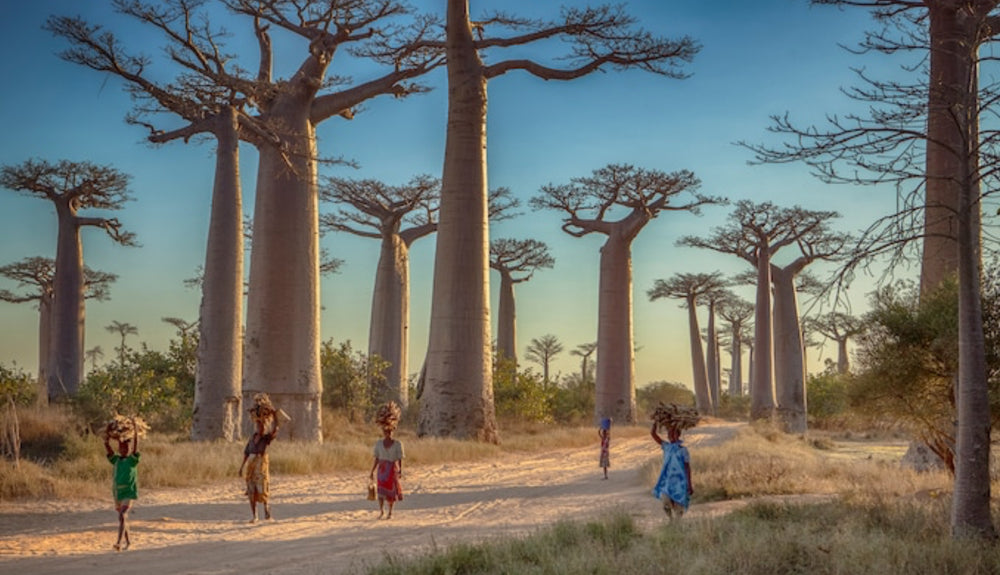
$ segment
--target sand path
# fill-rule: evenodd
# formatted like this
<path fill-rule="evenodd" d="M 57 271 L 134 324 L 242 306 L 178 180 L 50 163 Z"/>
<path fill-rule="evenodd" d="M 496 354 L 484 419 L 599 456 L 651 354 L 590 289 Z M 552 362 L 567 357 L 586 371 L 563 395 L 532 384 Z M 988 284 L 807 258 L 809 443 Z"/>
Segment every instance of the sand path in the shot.
<path fill-rule="evenodd" d="M 198 488 L 144 490 L 131 519 L 133 547 L 124 554 L 111 551 L 118 523 L 109 502 L 60 500 L 0 505 L 0 572 L 12 574 L 57 574 L 84 573 L 157 575 L 183 573 L 211 575 L 246 572 L 290 575 L 314 573 L 356 573 L 388 552 L 415 553 L 461 541 L 476 541 L 497 536 L 527 533 L 562 519 L 581 519 L 617 508 L 627 509 L 641 526 L 650 527 L 665 520 L 662 510 L 638 477 L 642 465 L 659 459 L 659 453 L 648 437 L 613 440 L 610 479 L 605 481 L 597 464 L 596 433 L 594 448 L 555 449 L 550 452 L 510 456 L 507 460 L 405 467 L 405 497 L 389 521 L 378 521 L 376 503 L 364 500 L 365 473 L 272 477 L 272 507 L 276 520 L 247 524 L 249 510 L 236 481 Z M 742 424 L 718 423 L 687 431 L 684 442 L 693 449 L 729 439 Z M 709 516 L 732 508 L 732 502 L 691 506 L 690 517 Z"/>

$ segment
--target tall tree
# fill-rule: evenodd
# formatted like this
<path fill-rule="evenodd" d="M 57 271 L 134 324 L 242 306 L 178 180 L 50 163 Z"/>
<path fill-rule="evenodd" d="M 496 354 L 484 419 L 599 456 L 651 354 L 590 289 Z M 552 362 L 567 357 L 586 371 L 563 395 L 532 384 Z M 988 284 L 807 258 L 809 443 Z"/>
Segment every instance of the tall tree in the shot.
<path fill-rule="evenodd" d="M 729 292 L 724 289 L 714 289 L 705 294 L 704 300 L 707 305 L 707 324 L 705 337 L 707 346 L 706 363 L 706 368 L 709 380 L 709 387 L 714 412 L 718 409 L 721 395 L 721 357 L 718 333 L 716 327 L 717 308 L 720 301 L 728 296 Z"/>
<path fill-rule="evenodd" d="M 539 338 L 533 338 L 526 350 L 526 358 L 530 361 L 537 363 L 543 368 L 543 382 L 547 387 L 550 382 L 550 363 L 553 358 L 564 350 L 563 344 L 559 341 L 557 337 L 551 334 L 547 334 Z"/>
<path fill-rule="evenodd" d="M 421 406 L 419 433 L 439 436 L 448 435 L 498 441 L 491 381 L 488 245 L 486 144 L 487 82 L 509 72 L 523 71 L 545 80 L 572 80 L 606 68 L 623 70 L 634 68 L 674 78 L 684 77 L 679 67 L 692 59 L 699 47 L 692 39 L 664 40 L 635 27 L 635 21 L 619 7 L 564 8 L 560 22 L 542 22 L 495 13 L 471 22 L 468 0 L 448 0 L 445 44 L 448 72 L 448 124 L 442 184 L 441 218 L 435 259 L 435 272 L 424 390 L 425 400 Z M 527 57 L 499 58 L 487 65 L 484 56 L 508 48 L 516 49 L 553 40 L 564 40 L 571 50 L 564 58 L 571 62 L 568 68 L 557 68 Z"/>
<path fill-rule="evenodd" d="M 597 349 L 597 342 L 592 342 L 588 343 L 580 344 L 574 349 L 570 351 L 571 354 L 581 357 L 581 373 L 580 382 L 585 384 L 588 381 L 590 368 L 589 369 L 588 362 L 590 357 Z"/>
<path fill-rule="evenodd" d="M 705 414 L 714 413 L 714 406 L 711 393 L 708 374 L 697 315 L 697 307 L 700 299 L 710 294 L 724 289 L 726 282 L 719 273 L 701 273 L 697 274 L 679 273 L 669 280 L 656 279 L 653 287 L 646 292 L 651 302 L 663 298 L 671 298 L 682 299 L 688 311 L 690 348 L 691 354 L 696 405 L 699 412 Z"/>
<path fill-rule="evenodd" d="M 52 317 L 52 309 L 55 292 L 55 261 L 50 258 L 36 256 L 23 259 L 17 262 L 0 267 L 0 276 L 16 282 L 17 292 L 5 289 L 0 290 L 0 300 L 14 303 L 37 302 L 39 313 L 38 344 L 38 380 L 39 387 L 38 400 L 44 402 L 47 397 L 47 376 L 51 359 Z M 93 270 L 84 265 L 84 299 L 95 299 L 99 301 L 105 301 L 109 298 L 110 284 L 117 280 L 117 275 Z"/>
<path fill-rule="evenodd" d="M 754 308 L 752 304 L 730 292 L 729 296 L 719 302 L 717 311 L 720 317 L 727 322 L 729 328 L 731 365 L 728 392 L 730 396 L 735 397 L 742 395 L 742 349 L 745 342 L 743 336 L 746 329 L 749 325 L 754 314 Z"/>
<path fill-rule="evenodd" d="M 425 90 L 409 81 L 444 63 L 438 51 L 419 48 L 415 43 L 430 33 L 433 19 L 414 20 L 412 26 L 400 21 L 407 11 L 403 3 L 395 0 L 306 0 L 294 2 L 283 0 L 222 0 L 233 12 L 253 19 L 259 31 L 265 26 L 276 27 L 307 43 L 307 52 L 296 70 L 285 78 L 272 77 L 273 45 L 268 36 L 260 35 L 261 66 L 255 81 L 257 98 L 253 101 L 262 119 L 275 128 L 279 145 L 260 148 L 254 207 L 254 244 L 251 253 L 250 278 L 246 323 L 243 392 L 245 402 L 257 392 L 268 392 L 277 405 L 286 410 L 293 420 L 283 428 L 291 439 L 321 441 L 321 398 L 317 148 L 316 128 L 324 121 L 335 116 L 352 118 L 358 105 L 383 94 L 401 97 Z M 332 78 L 327 75 L 338 49 L 343 53 L 385 66 L 384 74 L 353 86 L 347 77 Z"/>
<path fill-rule="evenodd" d="M 797 225 L 798 219 L 804 217 L 804 210 L 781 208 L 769 202 L 757 203 L 747 200 L 740 200 L 730 215 L 728 225 L 715 228 L 707 238 L 688 236 L 681 239 L 679 245 L 697 247 L 735 255 L 751 264 L 757 272 L 754 328 L 755 354 L 754 369 L 752 373 L 751 420 L 768 419 L 774 415 L 775 399 L 773 372 L 774 353 L 772 336 L 771 259 L 782 248 L 796 243 L 808 230 Z"/>
<path fill-rule="evenodd" d="M 577 238 L 592 233 L 604 234 L 607 239 L 601 249 L 598 324 L 598 352 L 596 383 L 596 414 L 598 418 L 611 417 L 620 422 L 635 422 L 634 348 L 632 322 L 631 244 L 639 233 L 653 218 L 665 211 L 686 211 L 699 214 L 701 205 L 720 203 L 724 200 L 697 193 L 700 181 L 689 171 L 667 172 L 637 168 L 630 165 L 611 164 L 593 172 L 590 176 L 573 178 L 569 184 L 543 186 L 539 195 L 531 199 L 532 205 L 540 209 L 550 209 L 563 212 L 563 231 Z"/>
<path fill-rule="evenodd" d="M 85 305 L 85 278 L 81 237 L 81 228 L 94 227 L 102 229 L 117 243 L 128 246 L 135 245 L 133 233 L 122 231 L 120 222 L 115 218 L 79 214 L 80 210 L 118 210 L 131 198 L 128 188 L 129 176 L 109 166 L 101 166 L 88 162 L 29 160 L 19 165 L 10 165 L 0 168 L 0 187 L 52 202 L 56 210 L 58 234 L 54 276 L 55 298 L 52 314 L 52 359 L 48 376 L 48 394 L 50 399 L 60 399 L 75 394 L 82 380 L 83 364 Z"/>
<path fill-rule="evenodd" d="M 321 190 L 321 199 L 342 205 L 337 212 L 321 215 L 321 227 L 379 240 L 381 244 L 373 294 L 369 334 L 368 356 L 377 356 L 387 362 L 386 372 L 376 379 L 378 383 L 375 396 L 377 402 L 395 401 L 404 406 L 408 404 L 409 276 L 409 251 L 415 241 L 436 231 L 440 181 L 425 175 L 415 177 L 406 185 L 392 186 L 376 180 L 357 180 L 329 177 Z"/>
<path fill-rule="evenodd" d="M 530 280 L 537 269 L 550 268 L 554 265 L 554 260 L 548 252 L 548 245 L 535 239 L 520 240 L 501 238 L 490 242 L 490 267 L 498 271 L 501 279 L 499 294 L 497 341 L 497 351 L 498 355 L 513 362 L 515 367 L 517 362 L 516 345 L 516 313 L 514 291 L 514 285 Z"/>
<path fill-rule="evenodd" d="M 124 369 L 128 348 L 126 344 L 126 338 L 130 335 L 138 335 L 138 328 L 127 322 L 120 322 L 114 319 L 111 324 L 105 326 L 105 330 L 114 334 L 118 334 L 121 339 L 120 345 L 117 349 L 119 353 L 119 365 Z"/>
<path fill-rule="evenodd" d="M 91 370 L 93 371 L 97 369 L 97 365 L 98 361 L 104 358 L 104 353 L 102 347 L 98 345 L 85 351 L 84 353 L 86 360 L 91 361 Z"/>
<path fill-rule="evenodd" d="M 821 316 L 806 319 L 809 329 L 835 342 L 838 350 L 837 361 L 837 373 L 846 374 L 850 372 L 850 361 L 848 351 L 848 341 L 863 330 L 863 322 L 858 318 L 842 312 L 834 311 Z"/>
<path fill-rule="evenodd" d="M 113 5 L 118 12 L 151 29 L 166 41 L 166 52 L 158 68 L 150 58 L 130 54 L 114 33 L 89 24 L 78 17 L 53 16 L 45 26 L 73 46 L 60 55 L 66 60 L 122 79 L 137 105 L 127 119 L 150 130 L 148 141 L 157 144 L 207 135 L 216 142 L 216 162 L 203 276 L 199 284 L 202 291 L 198 360 L 191 434 L 193 440 L 236 439 L 241 421 L 240 392 L 242 374 L 243 264 L 242 195 L 239 172 L 239 140 L 249 141 L 258 147 L 281 145 L 266 123 L 252 115 L 258 87 L 254 78 L 233 63 L 236 57 L 224 51 L 225 30 L 212 30 L 200 1 L 164 0 L 153 4 L 134 0 L 115 0 Z M 151 123 L 162 114 L 184 121 L 178 125 L 162 126 Z M 266 27 L 257 24 L 255 32 L 262 45 L 270 42 Z M 174 74 L 173 81 L 160 80 Z M 260 67 L 268 67 L 270 62 L 262 61 Z"/>

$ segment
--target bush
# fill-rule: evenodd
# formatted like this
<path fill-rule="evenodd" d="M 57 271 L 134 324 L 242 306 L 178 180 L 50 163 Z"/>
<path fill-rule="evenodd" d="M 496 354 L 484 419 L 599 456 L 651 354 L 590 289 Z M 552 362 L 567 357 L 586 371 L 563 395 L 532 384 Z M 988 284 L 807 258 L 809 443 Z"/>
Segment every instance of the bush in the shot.
<path fill-rule="evenodd" d="M 337 348 L 331 339 L 321 345 L 321 364 L 323 388 L 323 403 L 326 407 L 344 411 L 352 422 L 365 421 L 373 415 L 378 400 L 377 390 L 384 381 L 384 371 L 386 362 L 377 357 L 370 357 L 361 352 L 352 350 L 350 341 L 343 342 Z"/>
<path fill-rule="evenodd" d="M 595 413 L 595 381 L 582 379 L 579 374 L 573 374 L 562 379 L 560 383 L 553 389 L 552 404 L 553 417 L 557 422 L 565 424 L 590 426 L 596 423 L 594 419 Z"/>
<path fill-rule="evenodd" d="M 695 401 L 693 392 L 681 383 L 662 381 L 656 381 L 639 388 L 636 391 L 637 408 L 641 417 L 648 417 L 660 402 L 667 403 L 673 403 L 686 406 L 694 405 Z"/>
<path fill-rule="evenodd" d="M 555 389 L 546 385 L 539 375 L 529 369 L 518 373 L 515 369 L 512 360 L 500 359 L 495 364 L 493 379 L 494 401 L 497 417 L 528 422 L 553 422 L 552 404 Z"/>

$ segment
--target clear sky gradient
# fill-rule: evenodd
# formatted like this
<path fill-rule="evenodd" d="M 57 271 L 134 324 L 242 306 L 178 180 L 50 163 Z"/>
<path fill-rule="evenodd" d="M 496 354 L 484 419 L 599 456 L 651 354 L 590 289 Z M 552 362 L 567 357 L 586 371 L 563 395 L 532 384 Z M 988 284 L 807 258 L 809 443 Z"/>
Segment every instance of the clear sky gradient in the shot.
<path fill-rule="evenodd" d="M 704 46 L 681 81 L 637 72 L 602 72 L 571 82 L 546 82 L 519 72 L 500 77 L 489 84 L 488 149 L 490 187 L 508 186 L 523 203 L 522 216 L 491 226 L 491 237 L 533 238 L 546 242 L 557 263 L 516 287 L 519 355 L 533 338 L 554 333 L 567 349 L 555 359 L 553 372 L 577 371 L 579 358 L 568 354 L 576 345 L 596 341 L 599 235 L 576 239 L 561 231 L 559 213 L 532 213 L 526 202 L 546 183 L 563 183 L 613 162 L 666 171 L 690 169 L 701 179 L 704 194 L 842 212 L 837 228 L 855 232 L 896 205 L 892 192 L 821 184 L 801 165 L 751 166 L 749 153 L 734 141 L 768 142 L 769 115 L 789 112 L 802 123 L 821 122 L 826 113 L 844 113 L 855 107 L 839 90 L 857 83 L 851 66 L 892 72 L 896 65 L 873 56 L 851 55 L 837 44 L 854 45 L 872 25 L 866 11 L 811 7 L 806 0 L 631 0 L 627 7 L 651 32 L 670 37 L 688 34 Z M 41 28 L 49 14 L 78 15 L 114 30 L 131 50 L 153 57 L 152 74 L 167 74 L 160 36 L 112 12 L 105 1 L 47 0 L 35 2 L 0 1 L 0 75 L 5 83 L 0 98 L 0 165 L 12 165 L 31 159 L 89 161 L 113 166 L 131 175 L 134 200 L 115 215 L 137 236 L 142 248 L 121 248 L 97 229 L 83 231 L 85 264 L 119 276 L 108 302 L 87 301 L 86 348 L 100 345 L 109 361 L 119 338 L 104 329 L 114 320 L 136 325 L 140 334 L 128 342 L 163 350 L 175 329 L 160 318 L 197 319 L 200 293 L 182 285 L 203 264 L 214 166 L 212 142 L 150 146 L 143 129 L 123 122 L 132 105 L 119 79 L 62 61 L 56 54 L 68 45 Z M 704 234 L 727 219 L 729 207 L 707 207 L 700 217 L 681 212 L 664 213 L 645 228 L 633 245 L 634 321 L 637 385 L 663 380 L 692 384 L 686 313 L 676 300 L 649 302 L 646 293 L 655 280 L 683 272 L 742 272 L 749 266 L 736 257 L 674 246 L 681 235 Z M 385 97 L 367 103 L 353 121 L 332 117 L 318 131 L 320 153 L 355 160 L 360 168 L 323 167 L 320 174 L 375 179 L 398 185 L 421 173 L 441 176 L 445 132 L 446 92 L 444 69 L 424 78 L 435 90 L 402 100 Z M 339 274 L 322 278 L 322 335 L 365 351 L 378 242 L 341 233 L 324 235 L 320 245 L 345 262 Z M 0 189 L 0 266 L 31 256 L 55 256 L 56 220 L 51 203 Z M 426 346 L 435 236 L 418 240 L 411 251 L 411 371 L 418 371 Z M 0 363 L 14 362 L 33 373 L 37 365 L 37 311 L 32 305 L 0 303 Z M 558 17 L 558 2 L 531 0 L 470 1 L 474 16 L 492 8 L 534 17 Z M 245 68 L 256 69 L 257 56 L 249 20 L 222 14 L 219 21 L 231 32 Z M 288 77 L 305 55 L 305 44 L 282 36 L 276 43 L 276 76 Z M 253 211 L 256 151 L 244 145 L 241 159 L 245 211 Z M 330 71 L 364 81 L 385 72 L 351 63 L 338 54 Z M 817 371 L 836 348 L 809 351 L 809 371 Z M 852 289 L 856 310 L 864 307 L 865 284 Z M 419 0 L 417 8 L 443 10 L 444 1 Z M 498 278 L 493 276 L 494 335 Z M 752 300 L 752 288 L 739 288 L 740 294 Z M 164 117 L 164 128 L 179 125 Z M 545 46 L 538 57 L 552 56 Z"/>

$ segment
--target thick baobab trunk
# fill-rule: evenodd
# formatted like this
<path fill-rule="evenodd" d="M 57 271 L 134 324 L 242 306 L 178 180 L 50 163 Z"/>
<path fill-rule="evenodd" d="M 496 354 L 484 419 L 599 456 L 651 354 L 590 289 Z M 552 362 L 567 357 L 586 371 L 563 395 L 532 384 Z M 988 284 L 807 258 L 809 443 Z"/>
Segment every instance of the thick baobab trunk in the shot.
<path fill-rule="evenodd" d="M 281 429 L 286 439 L 321 441 L 321 397 L 318 229 L 318 196 L 315 161 L 316 153 L 314 128 L 308 118 L 308 99 L 289 96 L 290 102 L 271 110 L 270 121 L 285 128 L 285 138 L 294 152 L 286 159 L 293 165 L 290 170 L 282 153 L 270 146 L 261 146 L 256 191 L 245 341 L 243 399 L 248 405 L 256 392 L 267 392 L 275 405 L 288 413 L 292 420 Z"/>
<path fill-rule="evenodd" d="M 774 322 L 773 329 L 774 351 L 774 377 L 778 417 L 787 433 L 805 433 L 807 427 L 803 345 L 797 305 L 797 297 L 794 281 L 796 270 L 787 268 L 783 269 L 772 266 L 772 280 L 774 288 Z"/>
<path fill-rule="evenodd" d="M 689 326 L 690 351 L 693 371 L 693 383 L 697 410 L 703 414 L 713 413 L 711 395 L 709 387 L 705 358 L 697 315 L 696 303 L 694 298 L 688 298 L 687 303 Z"/>
<path fill-rule="evenodd" d="M 632 318 L 632 284 L 630 243 L 613 229 L 601 250 L 599 288 L 598 337 L 596 380 L 596 415 L 598 419 L 609 417 L 620 423 L 633 423 L 637 422 L 636 413 L 634 377 L 634 352 Z"/>
<path fill-rule="evenodd" d="M 961 183 L 955 176 L 961 171 L 961 155 L 965 148 L 963 128 L 956 119 L 955 110 L 964 104 L 963 91 L 968 88 L 969 69 L 973 52 L 961 21 L 960 12 L 965 10 L 964 3 L 944 2 L 928 2 L 931 49 L 929 57 L 930 68 L 926 157 L 926 181 L 923 249 L 921 273 L 921 293 L 927 293 L 941 284 L 942 280 L 958 270 L 957 225 L 956 218 Z"/>
<path fill-rule="evenodd" d="M 733 397 L 737 397 L 742 395 L 742 373 L 741 364 L 742 344 L 738 329 L 734 329 L 731 336 L 731 368 L 729 384 L 729 394 Z"/>
<path fill-rule="evenodd" d="M 467 0 L 448 0 L 447 24 L 448 116 L 429 335 L 418 430 L 419 435 L 450 436 L 499 442 L 493 401 L 489 295 L 489 247 L 486 163 L 486 137 L 487 85 L 482 63 L 473 43 Z"/>
<path fill-rule="evenodd" d="M 408 404 L 408 389 L 407 376 L 408 364 L 409 292 L 408 288 L 409 260 L 409 248 L 398 233 L 386 233 L 382 239 L 380 256 L 376 272 L 371 315 L 368 352 L 370 356 L 376 355 L 387 362 L 384 379 L 380 379 L 375 392 L 379 403 L 393 400 L 403 406 Z"/>
<path fill-rule="evenodd" d="M 772 323 L 770 290 L 771 278 L 768 248 L 765 244 L 758 249 L 757 262 L 757 279 L 754 334 L 754 360 L 751 375 L 752 386 L 750 420 L 770 419 L 773 415 L 775 400 L 774 388 L 772 376 Z"/>
<path fill-rule="evenodd" d="M 241 408 L 243 289 L 243 244 L 242 201 L 239 177 L 239 157 L 236 113 L 231 108 L 228 115 L 220 116 L 216 134 L 217 142 L 216 167 L 202 288 L 202 298 L 199 322 L 198 363 L 196 376 L 191 438 L 196 441 L 222 439 L 230 442 L 240 436 Z"/>
<path fill-rule="evenodd" d="M 754 389 L 753 375 L 755 372 L 755 351 L 754 346 L 752 343 L 748 345 L 748 369 L 747 392 L 748 396 L 753 397 L 753 387 Z"/>
<path fill-rule="evenodd" d="M 54 304 L 52 316 L 52 329 L 50 370 L 48 376 L 48 394 L 51 401 L 75 395 L 82 379 L 83 370 L 84 320 L 85 314 L 83 290 L 84 286 L 83 260 L 79 226 L 74 207 L 61 203 L 55 203 L 59 223 L 54 281 Z"/>
<path fill-rule="evenodd" d="M 501 279 L 499 291 L 497 342 L 497 352 L 499 357 L 511 361 L 516 365 L 517 358 L 516 351 L 516 313 L 514 287 L 514 282 L 509 272 L 499 271 Z"/>
<path fill-rule="evenodd" d="M 715 302 L 710 299 L 708 307 L 707 346 L 707 356 L 705 364 L 709 379 L 709 387 L 712 410 L 713 415 L 718 409 L 720 398 L 719 360 L 718 347 L 718 341 L 715 324 Z"/>

